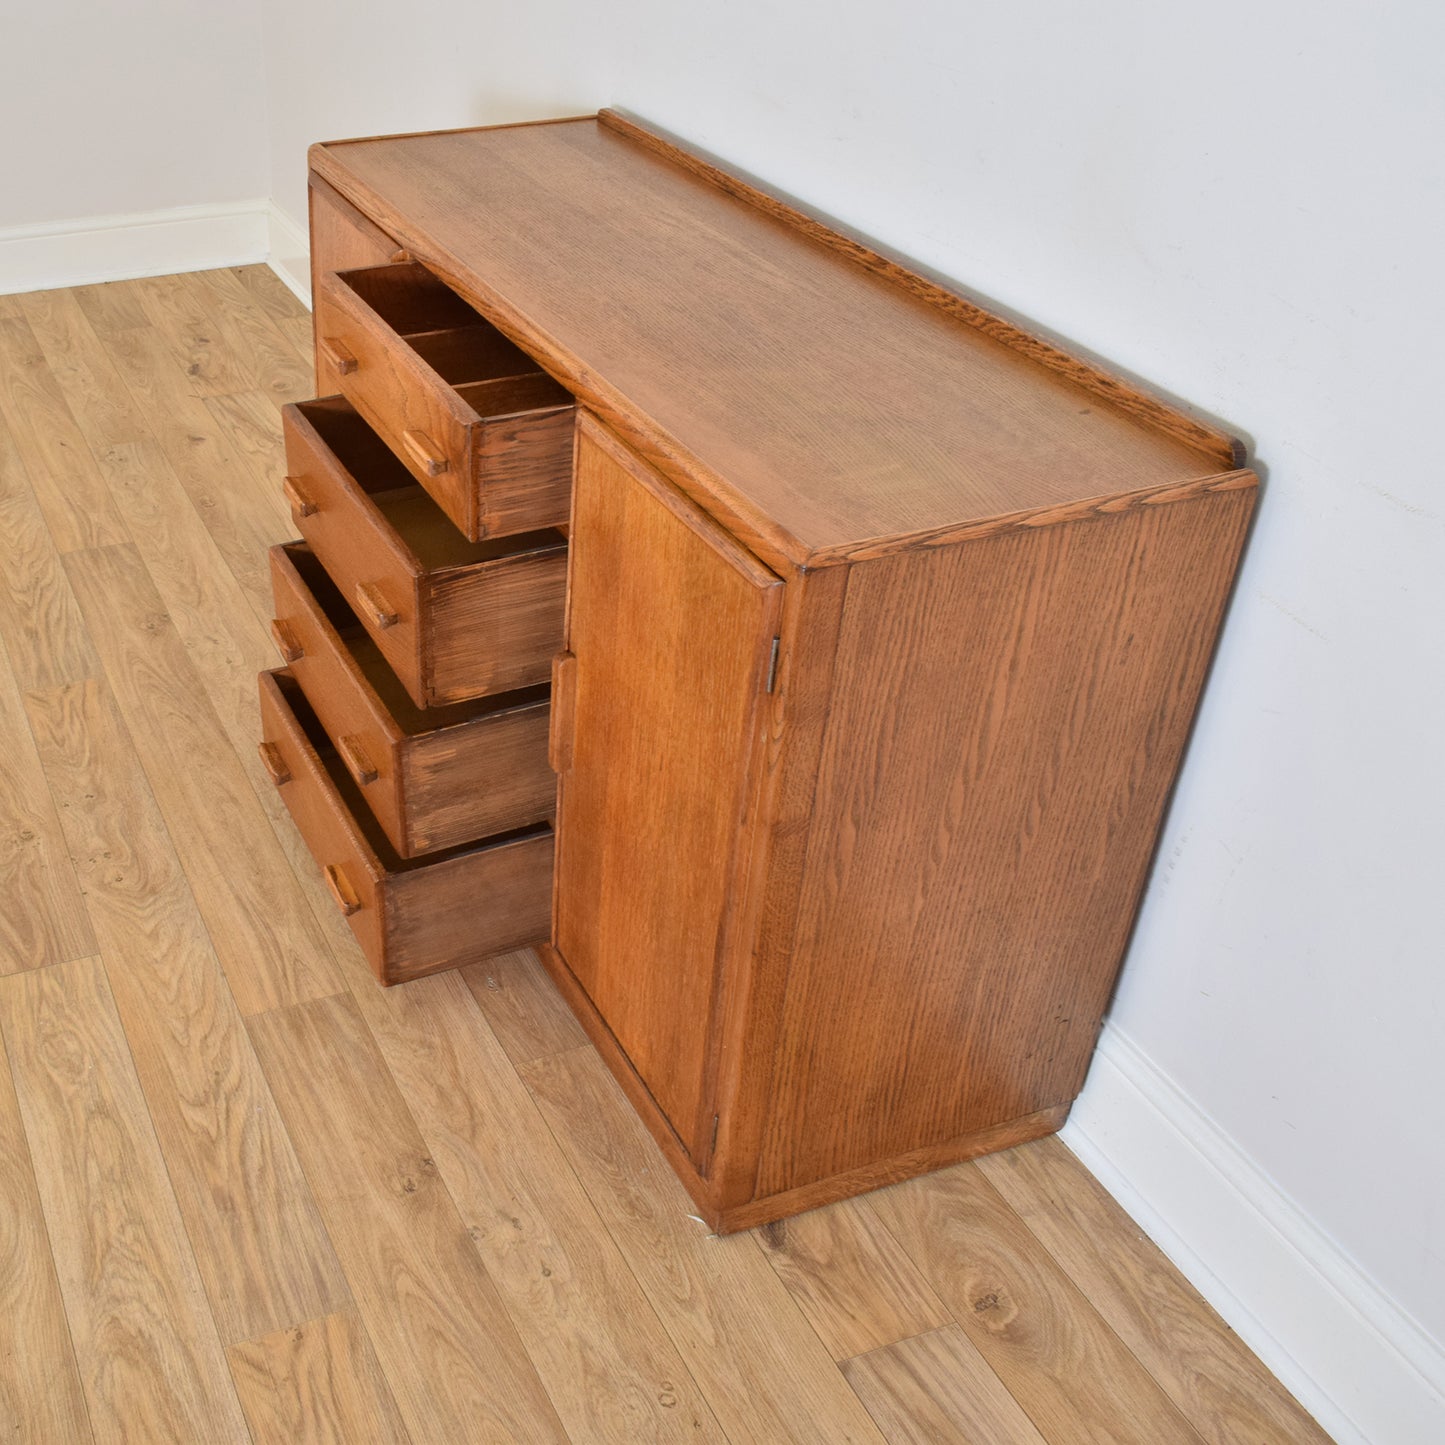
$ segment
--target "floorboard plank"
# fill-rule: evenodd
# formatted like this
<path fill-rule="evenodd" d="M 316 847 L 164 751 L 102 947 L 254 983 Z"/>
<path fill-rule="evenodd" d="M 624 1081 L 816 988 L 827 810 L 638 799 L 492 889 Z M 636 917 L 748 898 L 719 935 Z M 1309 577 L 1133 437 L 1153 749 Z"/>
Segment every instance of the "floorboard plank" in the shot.
<path fill-rule="evenodd" d="M 847 1441 L 880 1445 L 881 1435 L 756 1245 L 747 1236 L 715 1237 L 691 1216 L 691 1204 L 591 1045 L 531 1062 L 520 1069 L 598 1211 L 711 1406 L 731 1445 L 844 1445 Z"/>
<path fill-rule="evenodd" d="M 290 539 L 295 530 L 280 492 L 280 477 L 270 479 L 274 500 L 266 507 L 255 499 L 261 488 L 242 449 L 231 441 L 224 427 L 186 384 L 186 378 L 159 333 L 149 326 L 116 332 L 106 340 L 110 358 L 151 422 L 153 435 L 259 619 L 270 617 L 271 597 L 267 550 L 273 543 Z"/>
<path fill-rule="evenodd" d="M 872 1212 L 855 1199 L 768 1225 L 754 1232 L 758 1243 L 835 1360 L 841 1361 L 950 1323 L 951 1314 L 905 1252 Z"/>
<path fill-rule="evenodd" d="M 363 1325 L 353 1310 L 345 1310 L 230 1348 L 227 1355 L 255 1445 L 405 1445 L 411 1442 Z"/>
<path fill-rule="evenodd" d="M 514 1065 L 577 1048 L 587 1042 L 585 1033 L 532 950 L 525 949 L 496 956 L 461 970 L 461 974 L 487 1019 L 489 1025 Z"/>
<path fill-rule="evenodd" d="M 281 330 L 265 307 L 257 305 L 255 295 L 247 289 L 233 267 L 194 273 L 193 281 L 213 295 L 215 307 L 223 311 L 233 343 L 240 348 L 239 361 L 251 389 L 263 391 L 273 406 L 314 395 L 315 385 L 310 346 L 300 350 L 294 343 L 293 335 Z"/>
<path fill-rule="evenodd" d="M 247 1014 L 336 992 L 344 985 L 311 910 L 310 902 L 290 866 L 187 657 L 174 626 L 134 546 L 68 553 L 66 568 L 125 721 L 239 1006 Z"/>
<path fill-rule="evenodd" d="M 7 900 L 0 910 L 0 975 L 90 956 L 96 952 L 95 939 L 18 692 L 4 656 L 0 654 L 0 766 L 0 899 Z"/>
<path fill-rule="evenodd" d="M 958 1324 L 1046 1439 L 1056 1445 L 1197 1445 L 1200 1438 L 1144 1369 L 970 1162 L 869 1195 L 867 1202 L 912 1257 L 952 1311 Z"/>
<path fill-rule="evenodd" d="M 171 1440 L 243 1445 L 250 1440 L 99 959 L 87 959 L 0 979 L 0 1018 L 95 1438 L 144 1445 Z"/>
<path fill-rule="evenodd" d="M 28 710 L 74 858 L 79 860 L 111 987 L 223 1344 L 246 1340 L 329 1312 L 349 1302 L 349 1293 L 157 807 L 113 700 L 103 684 L 92 681 L 26 699 Z"/>
<path fill-rule="evenodd" d="M 98 447 L 115 442 L 139 440 L 150 435 L 149 423 L 110 360 L 103 345 L 72 290 L 33 292 L 21 298 L 21 309 L 68 408 L 93 454 Z"/>
<path fill-rule="evenodd" d="M 1228 1445 L 1245 1439 L 1253 1445 L 1329 1445 L 1329 1437 L 1282 1387 L 1056 1136 L 978 1161 L 978 1169 L 1019 1216 L 1210 1445 Z"/>
<path fill-rule="evenodd" d="M 80 1445 L 93 1439 L 30 1156 L 4 1045 L 0 1042 L 0 1229 L 0 1437 L 9 1445 Z"/>
<path fill-rule="evenodd" d="M 536 1108 L 463 983 L 455 975 L 440 975 L 384 992 L 368 981 L 359 984 L 358 1001 L 459 1211 L 571 1439 L 619 1445 L 725 1441 L 707 1405 Z"/>
<path fill-rule="evenodd" d="M 253 303 L 261 306 L 289 339 L 299 355 L 309 367 L 314 361 L 312 314 L 269 265 L 258 264 L 233 268 L 234 273 L 251 296 Z"/>
<path fill-rule="evenodd" d="M 99 674 L 101 668 L 30 482 L 18 442 L 0 415 L 0 538 L 0 636 L 21 689 L 56 686 Z"/>
<path fill-rule="evenodd" d="M 137 284 L 133 279 L 113 282 L 98 283 L 71 288 L 71 292 L 98 335 L 108 337 L 119 331 L 149 325 L 149 319 L 143 309 Z"/>
<path fill-rule="evenodd" d="M 891 1445 L 1045 1445 L 1043 1438 L 958 1325 L 950 1326 L 900 1341 L 842 1364 L 842 1370 Z"/>
<path fill-rule="evenodd" d="M 88 446 L 24 317 L 0 317 L 0 410 L 23 455 L 30 480 L 56 549 L 61 552 L 128 541 L 129 532 L 95 465 Z"/>
<path fill-rule="evenodd" d="M 416 1441 L 535 1442 L 563 1445 L 565 1434 L 399 1092 L 349 994 L 284 1008 L 252 1018 L 248 1025 L 404 1421 Z"/>

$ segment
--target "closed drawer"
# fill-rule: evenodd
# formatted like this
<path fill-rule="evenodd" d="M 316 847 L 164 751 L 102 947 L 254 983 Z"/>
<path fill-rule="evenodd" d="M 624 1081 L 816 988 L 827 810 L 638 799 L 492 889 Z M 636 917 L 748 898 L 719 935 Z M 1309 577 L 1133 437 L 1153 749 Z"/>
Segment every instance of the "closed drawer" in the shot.
<path fill-rule="evenodd" d="M 288 473 L 285 485 L 296 524 L 418 706 L 429 707 L 543 683 L 562 637 L 566 576 L 566 540 L 552 528 L 472 543 L 463 538 L 370 426 L 343 397 L 334 397 L 285 407 L 283 414 Z"/>
<path fill-rule="evenodd" d="M 409 858 L 545 820 L 555 812 L 555 779 L 548 765 L 549 690 L 544 686 L 433 709 L 416 708 L 316 557 L 303 542 L 271 548 L 276 644 L 363 798 L 398 853 Z"/>
<path fill-rule="evenodd" d="M 455 967 L 543 940 L 548 933 L 554 836 L 546 824 L 495 837 L 483 843 L 407 860 L 398 856 L 364 804 L 295 679 L 285 669 L 261 674 L 262 758 L 380 982 L 390 984 Z"/>
<path fill-rule="evenodd" d="M 412 261 L 325 274 L 316 299 L 317 350 L 343 391 L 469 540 L 564 524 L 569 511 L 574 411 L 572 396 L 426 268 Z"/>

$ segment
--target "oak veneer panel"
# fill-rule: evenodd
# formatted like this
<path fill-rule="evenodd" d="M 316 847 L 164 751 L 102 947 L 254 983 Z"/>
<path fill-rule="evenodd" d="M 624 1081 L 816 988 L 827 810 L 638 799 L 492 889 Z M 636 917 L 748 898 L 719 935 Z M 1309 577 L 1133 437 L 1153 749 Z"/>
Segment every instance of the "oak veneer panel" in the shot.
<path fill-rule="evenodd" d="M 308 188 L 311 252 L 310 274 L 312 298 L 319 296 L 322 280 L 326 274 L 386 263 L 399 251 L 397 243 L 348 202 L 324 181 L 313 175 Z M 319 396 L 330 396 L 339 389 L 340 374 L 332 358 L 317 347 L 315 351 L 316 388 Z M 313 341 L 319 337 L 320 318 L 313 309 L 312 318 Z"/>
<path fill-rule="evenodd" d="M 1200 1445 L 1200 1438 L 1155 1381 L 971 1163 L 876 1193 L 867 1201 L 951 1308 L 957 1323 L 1050 1445 Z"/>
<path fill-rule="evenodd" d="M 648 470 L 589 423 L 579 431 L 569 581 L 568 646 L 576 661 L 570 769 L 561 774 L 554 926 L 557 951 L 598 1010 L 694 1160 L 700 1161 L 712 1128 L 703 1115 L 716 970 L 724 949 L 739 828 L 753 785 L 753 758 L 759 743 L 759 717 L 783 584 Z"/>
<path fill-rule="evenodd" d="M 842 1364 L 844 1374 L 892 1445 L 1046 1445 L 1046 1441 L 956 1324 L 895 1343 Z"/>
<path fill-rule="evenodd" d="M 779 1039 L 757 1191 L 766 1196 L 1069 1102 L 1079 1090 L 1131 925 L 1254 503 L 1248 486 L 1182 502 L 884 558 L 851 568 Z"/>
<path fill-rule="evenodd" d="M 474 1441 L 488 1445 L 566 1445 L 565 1434 L 460 1218 L 427 1147 L 353 1000 L 342 995 L 271 1012 L 249 1020 L 249 1027 L 402 1417 L 414 1441 Z"/>
<path fill-rule="evenodd" d="M 291 1001 L 333 994 L 343 985 L 325 940 L 310 911 L 308 896 L 292 870 L 198 678 L 163 603 L 135 549 L 127 545 L 67 554 L 66 569 L 126 724 L 242 1013 L 258 1012 Z"/>
<path fill-rule="evenodd" d="M 223 1344 L 235 1343 L 329 1311 L 347 1302 L 347 1289 L 154 799 L 112 699 L 102 683 L 89 681 L 27 698 L 27 706 L 46 774 L 59 805 L 71 852 L 78 862 L 116 1005 Z"/>
<path fill-rule="evenodd" d="M 444 974 L 395 990 L 358 992 L 358 1003 L 423 1134 L 448 1190 L 571 1439 L 634 1445 L 689 1441 L 697 1445 L 725 1445 L 710 1410 L 536 1106 L 458 975 Z"/>
<path fill-rule="evenodd" d="M 6 660 L 0 653 L 0 754 L 6 762 L 0 773 L 0 901 L 0 975 L 84 957 L 96 951 L 95 939 L 19 695 Z"/>
<path fill-rule="evenodd" d="M 1209 1445 L 1328 1445 L 1330 1439 L 1178 1272 L 1059 1139 L 1046 1139 L 978 1161 L 977 1167 L 1156 1380 Z"/>
<path fill-rule="evenodd" d="M 535 1061 L 519 1069 L 610 1233 L 617 1242 L 662 1323 L 706 1397 L 730 1445 L 882 1445 L 882 1437 L 844 1381 L 832 1359 L 754 1243 L 745 1237 L 717 1238 L 692 1214 L 679 1184 L 659 1164 L 653 1143 L 595 1051 L 589 1047 Z"/>
<path fill-rule="evenodd" d="M 87 1405 L 96 1442 L 204 1441 L 211 1445 L 248 1445 L 248 1435 L 118 1018 L 98 959 L 87 959 L 0 980 L 0 1017 Z"/>
<path fill-rule="evenodd" d="M 871 1211 L 857 1201 L 846 1200 L 827 1208 L 761 1226 L 754 1237 L 834 1358 L 840 1362 L 949 1323 L 952 1315 L 911 1260 Z"/>
<path fill-rule="evenodd" d="M 509 693 L 443 708 L 417 709 L 314 555 L 301 543 L 271 549 L 277 620 L 290 669 L 332 741 L 347 740 L 344 761 L 392 846 L 408 858 L 546 820 L 555 810 L 555 779 L 547 763 L 548 698 L 544 689 Z"/>
<path fill-rule="evenodd" d="M 291 675 L 281 670 L 260 674 L 262 748 L 287 807 L 323 872 L 329 888 L 380 981 L 391 985 L 539 941 L 546 931 L 552 879 L 553 839 L 551 827 L 543 823 L 415 859 L 402 859 L 392 850 Z"/>
<path fill-rule="evenodd" d="M 487 1019 L 490 1028 L 514 1065 L 575 1048 L 586 1042 L 586 1035 L 532 949 L 523 949 L 498 955 L 480 964 L 466 966 L 460 972 Z"/>
<path fill-rule="evenodd" d="M 656 457 L 698 462 L 708 478 L 705 494 L 744 536 L 753 527 L 796 562 L 818 551 L 1220 472 L 1219 450 L 1178 441 L 852 258 L 594 119 L 571 123 L 337 143 L 312 148 L 312 164 L 548 368 L 557 379 Z"/>
<path fill-rule="evenodd" d="M 353 1310 L 347 1309 L 229 1348 L 228 1361 L 256 1445 L 412 1445 L 363 1324 Z"/>
<path fill-rule="evenodd" d="M 93 1439 L 27 1143 L 4 1047 L 0 1040 L 0 1245 L 0 1415 L 0 1436 L 11 1445 L 85 1445 Z"/>

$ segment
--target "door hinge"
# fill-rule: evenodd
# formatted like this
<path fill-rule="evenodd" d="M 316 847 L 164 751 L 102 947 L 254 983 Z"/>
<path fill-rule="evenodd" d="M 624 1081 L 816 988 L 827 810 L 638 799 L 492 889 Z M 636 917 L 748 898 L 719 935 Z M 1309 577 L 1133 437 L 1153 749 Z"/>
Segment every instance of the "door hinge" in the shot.
<path fill-rule="evenodd" d="M 775 636 L 772 640 L 765 692 L 769 694 L 774 692 L 777 678 L 780 650 L 780 636 Z"/>

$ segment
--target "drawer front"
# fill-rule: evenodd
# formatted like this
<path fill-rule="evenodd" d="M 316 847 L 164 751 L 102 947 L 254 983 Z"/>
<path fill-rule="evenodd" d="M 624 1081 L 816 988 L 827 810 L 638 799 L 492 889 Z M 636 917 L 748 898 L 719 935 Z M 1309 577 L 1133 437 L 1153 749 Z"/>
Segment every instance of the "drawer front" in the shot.
<path fill-rule="evenodd" d="M 404 254 L 397 242 L 379 228 L 322 179 L 312 174 L 309 185 L 312 290 L 317 292 L 321 278 L 328 273 L 389 263 Z M 339 377 L 331 361 L 317 350 L 316 360 L 317 390 L 325 396 L 337 390 Z"/>
<path fill-rule="evenodd" d="M 419 608 L 415 563 L 383 516 L 371 505 L 366 492 L 320 434 L 317 423 L 347 430 L 364 426 L 337 397 L 325 401 L 286 406 L 282 411 L 287 464 L 286 490 L 294 522 L 412 697 L 423 702 L 426 691 L 422 676 Z M 356 450 L 383 475 L 371 474 L 374 485 L 410 484 L 411 479 L 379 441 L 374 449 L 363 435 Z"/>
<path fill-rule="evenodd" d="M 546 759 L 550 707 L 546 688 L 507 694 L 459 706 L 420 710 L 404 695 L 381 656 L 355 626 L 348 608 L 314 555 L 302 543 L 271 548 L 276 641 L 287 664 L 391 845 L 405 858 L 440 850 L 547 820 L 555 809 L 555 783 Z"/>
<path fill-rule="evenodd" d="M 549 682 L 552 657 L 561 646 L 565 612 L 567 557 L 565 544 L 508 558 L 472 570 L 432 578 L 427 589 L 427 682 L 429 703 L 441 703 Z"/>
<path fill-rule="evenodd" d="M 398 859 L 355 802 L 353 786 L 329 752 L 325 736 L 294 678 L 284 670 L 261 674 L 262 754 L 288 808 L 379 980 L 388 984 L 471 963 L 545 939 L 549 922 L 553 850 L 552 830 L 544 826 L 416 860 Z"/>
<path fill-rule="evenodd" d="M 326 358 L 341 390 L 469 539 L 566 524 L 570 494 L 573 405 L 569 395 L 459 297 L 417 263 L 403 263 L 324 275 L 316 299 L 318 355 Z"/>
<path fill-rule="evenodd" d="M 259 675 L 262 734 L 261 756 L 336 902 L 343 912 L 374 971 L 381 977 L 384 960 L 383 905 L 383 869 L 354 817 L 344 804 L 315 747 L 297 717 L 298 686 L 288 672 L 278 671 Z"/>
<path fill-rule="evenodd" d="M 370 809 L 391 842 L 404 856 L 408 851 L 397 754 L 403 736 L 337 630 L 333 608 L 346 605 L 336 595 L 331 616 L 316 595 L 305 574 L 308 562 L 319 571 L 314 555 L 294 546 L 272 546 L 270 555 L 274 610 L 273 634 L 277 647 Z"/>

